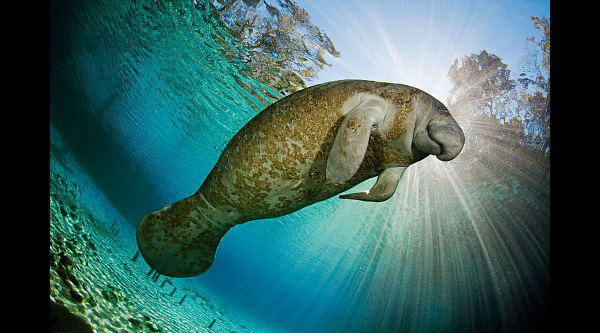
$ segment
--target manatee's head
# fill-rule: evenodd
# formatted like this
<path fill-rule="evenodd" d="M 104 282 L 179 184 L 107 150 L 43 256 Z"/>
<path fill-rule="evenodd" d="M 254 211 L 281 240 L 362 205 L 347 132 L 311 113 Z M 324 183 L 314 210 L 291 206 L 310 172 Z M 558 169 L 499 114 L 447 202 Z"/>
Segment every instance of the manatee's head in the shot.
<path fill-rule="evenodd" d="M 461 151 L 464 145 L 465 139 L 463 131 L 444 105 L 435 99 L 427 111 L 421 110 L 420 121 L 417 121 L 413 136 L 413 143 L 415 148 L 419 151 L 426 154 L 435 155 L 440 161 L 449 161 L 457 157 Z"/>

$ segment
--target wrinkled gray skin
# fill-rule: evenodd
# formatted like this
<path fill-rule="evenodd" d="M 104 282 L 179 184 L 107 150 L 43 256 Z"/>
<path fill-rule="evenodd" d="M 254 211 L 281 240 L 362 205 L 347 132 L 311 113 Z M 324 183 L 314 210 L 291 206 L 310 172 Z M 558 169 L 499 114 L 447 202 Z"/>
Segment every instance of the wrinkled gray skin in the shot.
<path fill-rule="evenodd" d="M 377 181 L 369 191 L 343 195 L 339 198 L 378 202 L 387 200 L 393 195 L 406 168 L 432 154 L 442 161 L 452 160 L 461 152 L 465 140 L 462 130 L 442 103 L 419 89 L 404 85 L 360 80 L 343 80 L 313 86 L 283 98 L 262 111 L 240 130 L 227 145 L 213 169 L 195 194 L 144 216 L 138 225 L 136 235 L 139 249 L 146 262 L 161 274 L 176 277 L 188 277 L 204 273 L 213 263 L 219 242 L 230 228 L 248 221 L 282 216 L 346 191 L 365 180 L 377 176 Z"/>

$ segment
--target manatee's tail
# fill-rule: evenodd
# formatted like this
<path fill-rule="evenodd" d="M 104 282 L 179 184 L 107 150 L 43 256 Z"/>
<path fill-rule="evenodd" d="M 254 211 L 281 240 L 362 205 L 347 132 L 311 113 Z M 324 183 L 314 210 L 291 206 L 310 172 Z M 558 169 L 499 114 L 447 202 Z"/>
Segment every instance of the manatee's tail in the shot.
<path fill-rule="evenodd" d="M 218 245 L 225 234 L 232 226 L 225 226 L 212 223 L 205 215 L 201 214 L 190 197 L 158 210 L 147 214 L 142 218 L 137 227 L 136 236 L 139 249 L 146 262 L 160 274 L 173 277 L 190 277 L 204 273 L 213 263 Z"/>

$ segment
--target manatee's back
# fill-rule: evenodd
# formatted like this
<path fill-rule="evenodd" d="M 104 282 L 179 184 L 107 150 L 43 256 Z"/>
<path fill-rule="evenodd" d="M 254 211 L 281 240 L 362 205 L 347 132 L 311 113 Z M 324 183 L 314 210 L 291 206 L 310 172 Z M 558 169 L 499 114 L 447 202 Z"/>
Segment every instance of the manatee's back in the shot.
<path fill-rule="evenodd" d="M 257 219 L 284 215 L 343 191 L 374 175 L 357 175 L 356 180 L 342 185 L 327 184 L 325 173 L 328 153 L 332 147 L 342 117 L 338 112 L 350 96 L 380 83 L 364 81 L 336 81 L 307 88 L 286 97 L 266 108 L 241 129 L 231 140 L 200 190 L 213 204 L 228 203 L 238 208 L 247 219 Z"/>

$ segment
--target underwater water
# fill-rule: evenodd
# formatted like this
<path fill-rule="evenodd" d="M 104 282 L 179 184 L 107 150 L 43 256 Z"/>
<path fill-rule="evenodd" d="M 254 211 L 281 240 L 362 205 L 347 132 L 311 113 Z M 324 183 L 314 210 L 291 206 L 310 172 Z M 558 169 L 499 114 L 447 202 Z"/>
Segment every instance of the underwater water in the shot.
<path fill-rule="evenodd" d="M 448 105 L 468 137 L 463 153 L 447 164 L 431 157 L 408 168 L 394 196 L 384 203 L 349 201 L 335 197 L 281 218 L 253 221 L 234 228 L 221 240 L 213 267 L 199 277 L 179 279 L 156 275 L 138 254 L 134 231 L 139 220 L 147 213 L 195 193 L 231 137 L 258 112 L 281 97 L 308 84 L 299 77 L 310 79 L 325 63 L 323 53 L 339 56 L 328 37 L 301 19 L 288 40 L 268 21 L 249 30 L 236 29 L 232 17 L 246 12 L 230 10 L 218 1 L 51 1 L 50 41 L 50 288 L 51 326 L 63 332 L 69 324 L 76 331 L 127 332 L 342 332 L 537 331 L 548 327 L 550 300 L 550 152 L 544 124 L 528 112 L 490 111 L 475 107 L 458 88 L 453 90 Z M 256 17 L 284 17 L 283 12 L 302 13 L 288 1 L 272 2 L 280 12 L 262 6 Z M 476 80 L 467 72 L 469 61 L 465 57 L 451 80 Z M 512 90 L 503 86 L 501 92 L 521 93 L 532 87 L 525 74 Z M 505 104 L 504 110 L 523 102 L 533 111 L 535 99 Z M 374 182 L 373 178 L 350 191 L 368 190 Z M 257 5 L 260 1 L 236 1 L 237 7 Z M 493 57 L 483 52 L 476 60 L 480 63 Z M 549 95 L 531 95 L 549 99 Z"/>

